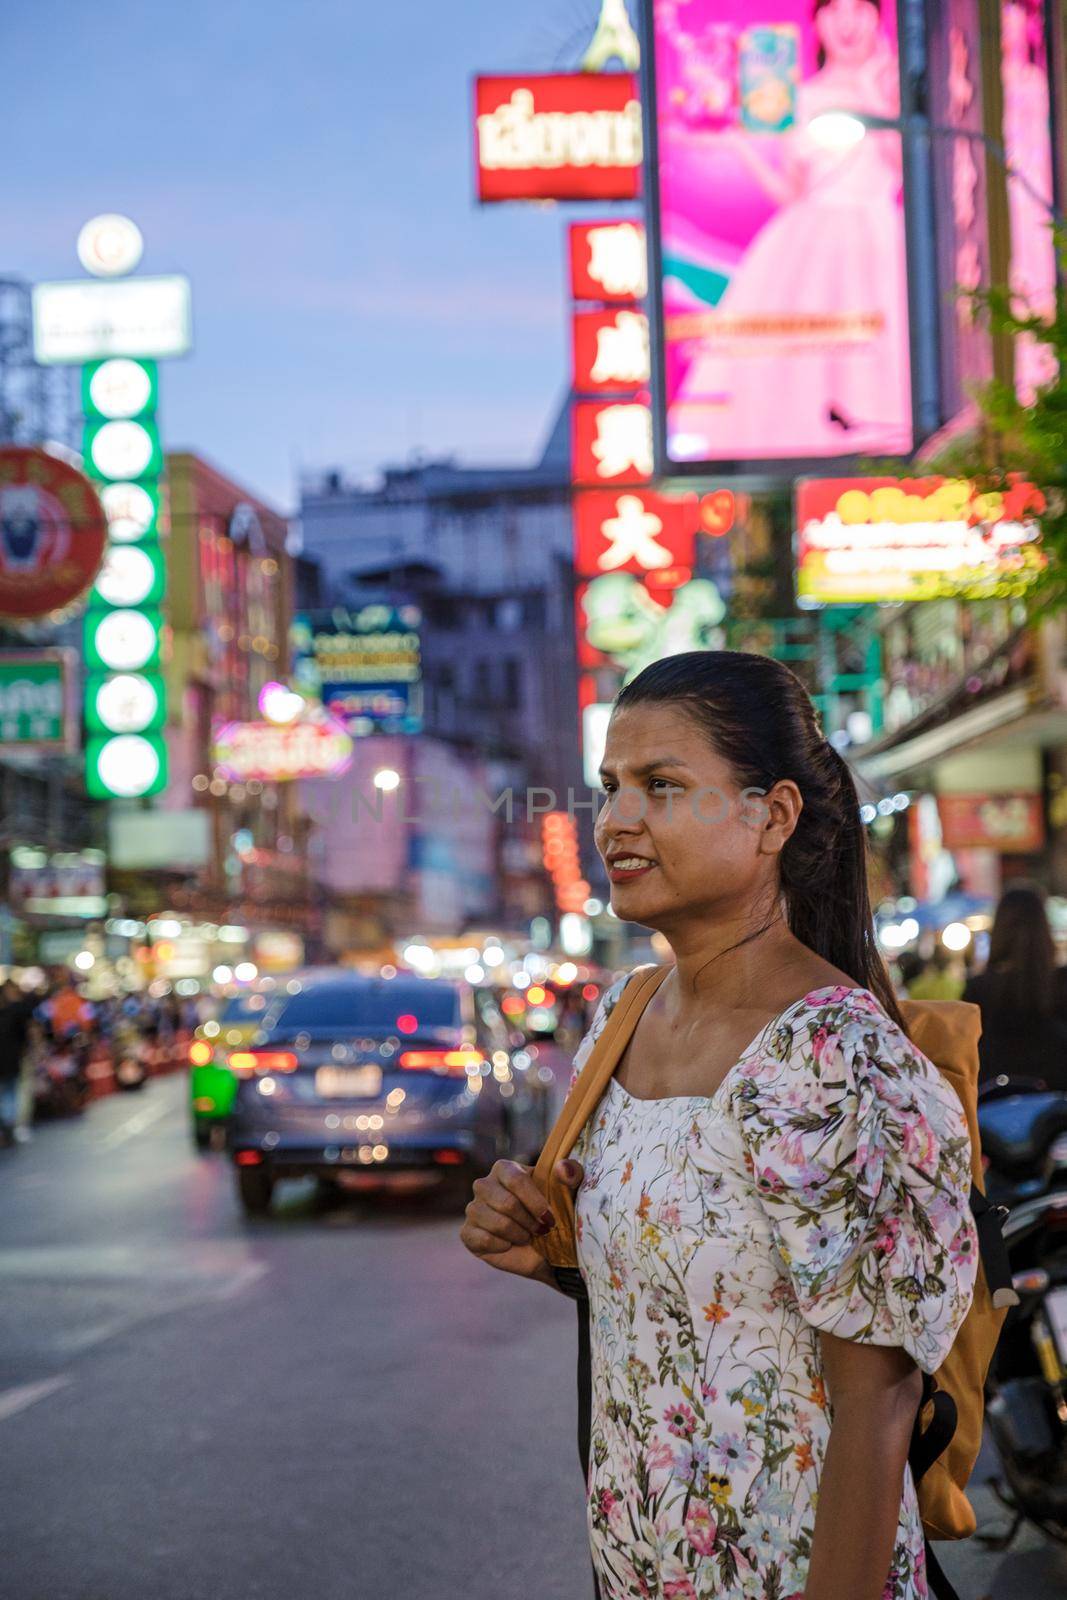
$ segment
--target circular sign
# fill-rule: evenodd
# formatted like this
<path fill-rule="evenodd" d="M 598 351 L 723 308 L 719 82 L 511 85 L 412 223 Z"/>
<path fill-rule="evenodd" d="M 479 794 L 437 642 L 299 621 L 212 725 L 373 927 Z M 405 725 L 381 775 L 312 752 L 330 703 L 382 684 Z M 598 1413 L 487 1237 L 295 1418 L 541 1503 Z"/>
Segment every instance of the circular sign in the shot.
<path fill-rule="evenodd" d="M 115 277 L 131 272 L 140 262 L 143 252 L 143 240 L 140 230 L 132 220 L 119 214 L 103 214 L 90 219 L 80 230 L 77 241 L 77 256 L 83 268 L 97 277 Z"/>
<path fill-rule="evenodd" d="M 103 362 L 93 373 L 89 383 L 89 394 L 92 404 L 103 418 L 110 419 L 132 418 L 147 408 L 152 398 L 152 375 L 142 363 L 126 357 L 117 357 Z"/>
<path fill-rule="evenodd" d="M 35 447 L 5 446 L 0 447 L 0 618 L 11 621 L 33 621 L 66 609 L 91 587 L 104 555 L 107 539 L 107 524 L 103 508 L 90 482 L 72 466 Z"/>
<path fill-rule="evenodd" d="M 148 727 L 156 717 L 159 707 L 159 694 L 149 678 L 138 674 L 122 673 L 108 679 L 100 686 L 95 699 L 95 710 L 101 724 L 110 732 L 116 734 L 138 733 Z"/>
<path fill-rule="evenodd" d="M 136 545 L 116 545 L 109 549 L 95 584 L 97 593 L 110 605 L 118 607 L 138 607 L 147 600 L 155 584 L 155 566 L 145 550 Z"/>
<path fill-rule="evenodd" d="M 156 629 L 150 617 L 142 612 L 131 610 L 118 610 L 102 617 L 96 629 L 93 642 L 97 655 L 107 668 L 114 671 L 135 671 L 145 666 L 155 652 L 157 645 Z"/>
<path fill-rule="evenodd" d="M 145 794 L 152 788 L 160 774 L 161 763 L 158 749 L 151 740 L 136 734 L 121 734 L 109 740 L 101 747 L 97 759 L 97 773 L 101 785 L 119 798 L 134 798 Z"/>
<path fill-rule="evenodd" d="M 107 518 L 108 530 L 111 540 L 118 543 L 131 543 L 140 539 L 151 529 L 157 510 L 151 494 L 140 484 L 125 482 L 112 482 L 101 488 L 100 497 Z"/>
<path fill-rule="evenodd" d="M 144 473 L 152 461 L 154 450 L 152 435 L 141 423 L 127 420 L 105 422 L 93 436 L 90 447 L 91 464 L 103 477 L 117 480 L 137 477 Z"/>

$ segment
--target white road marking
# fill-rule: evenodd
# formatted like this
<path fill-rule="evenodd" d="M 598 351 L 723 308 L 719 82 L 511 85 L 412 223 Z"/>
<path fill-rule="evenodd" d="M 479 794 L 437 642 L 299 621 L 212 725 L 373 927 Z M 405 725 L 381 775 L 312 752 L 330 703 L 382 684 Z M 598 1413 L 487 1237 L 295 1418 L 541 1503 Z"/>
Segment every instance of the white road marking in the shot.
<path fill-rule="evenodd" d="M 228 1300 L 242 1293 L 265 1276 L 268 1270 L 266 1264 L 253 1262 L 240 1267 L 231 1279 L 214 1292 L 213 1298 L 217 1300 Z"/>
<path fill-rule="evenodd" d="M 69 1385 L 73 1381 L 69 1375 L 61 1375 L 54 1378 L 16 1387 L 0 1392 L 0 1422 L 6 1420 L 53 1393 Z"/>
<path fill-rule="evenodd" d="M 155 1121 L 168 1114 L 171 1108 L 168 1104 L 157 1104 L 147 1107 L 113 1129 L 99 1140 L 99 1148 L 113 1148 L 142 1132 Z"/>

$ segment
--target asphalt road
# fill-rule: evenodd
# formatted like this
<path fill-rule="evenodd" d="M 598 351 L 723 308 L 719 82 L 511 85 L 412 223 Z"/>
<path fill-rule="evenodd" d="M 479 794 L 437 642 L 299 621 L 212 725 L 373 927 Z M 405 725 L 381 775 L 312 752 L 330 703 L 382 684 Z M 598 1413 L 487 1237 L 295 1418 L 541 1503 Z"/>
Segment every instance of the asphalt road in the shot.
<path fill-rule="evenodd" d="M 573 1308 L 560 1296 L 479 1267 L 457 1244 L 459 1217 L 427 1201 L 346 1199 L 325 1207 L 305 1184 L 281 1190 L 273 1219 L 250 1225 L 240 1217 L 224 1158 L 193 1154 L 184 1123 L 183 1082 L 153 1081 L 142 1095 L 100 1101 L 79 1121 L 42 1127 L 31 1145 L 0 1154 L 0 1586 L 4 1600 L 540 1600 L 588 1600 L 591 1594 L 575 1433 Z M 1067 1591 L 1067 1554 L 1024 1534 L 1007 1554 L 951 1550 L 945 1560 L 965 1600 L 1060 1600 Z M 994 1526 L 1004 1518 L 982 1491 L 979 1520 Z"/>

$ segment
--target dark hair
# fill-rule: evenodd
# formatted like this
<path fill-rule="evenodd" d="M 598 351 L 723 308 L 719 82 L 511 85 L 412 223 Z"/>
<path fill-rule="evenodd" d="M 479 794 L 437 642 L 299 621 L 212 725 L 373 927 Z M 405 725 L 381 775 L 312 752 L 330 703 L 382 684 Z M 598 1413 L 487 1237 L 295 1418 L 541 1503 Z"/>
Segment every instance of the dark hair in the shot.
<path fill-rule="evenodd" d="M 876 942 L 867 879 L 867 842 L 853 776 L 846 762 L 821 733 L 810 697 L 798 677 L 778 660 L 748 652 L 708 649 L 669 656 L 650 665 L 621 690 L 614 703 L 617 709 L 650 703 L 671 704 L 691 715 L 715 750 L 731 764 L 739 785 L 769 791 L 778 780 L 793 780 L 804 803 L 795 830 L 780 855 L 780 878 L 789 928 L 799 941 L 873 993 L 894 1021 L 903 1023 L 893 987 Z"/>
<path fill-rule="evenodd" d="M 1038 886 L 1028 883 L 1018 883 L 1005 890 L 998 903 L 991 932 L 987 967 L 1000 1003 L 1013 1009 L 1049 1016 L 1054 1008 L 1055 949 L 1042 892 Z"/>

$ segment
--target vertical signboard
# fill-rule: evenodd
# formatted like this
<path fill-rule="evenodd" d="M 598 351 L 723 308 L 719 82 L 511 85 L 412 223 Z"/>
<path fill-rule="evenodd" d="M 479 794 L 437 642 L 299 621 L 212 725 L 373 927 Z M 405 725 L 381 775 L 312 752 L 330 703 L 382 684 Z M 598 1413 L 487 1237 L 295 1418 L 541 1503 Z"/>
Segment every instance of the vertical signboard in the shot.
<path fill-rule="evenodd" d="M 163 620 L 159 609 L 166 589 L 165 564 L 156 521 L 163 461 L 156 416 L 158 377 L 155 362 L 115 356 L 86 364 L 81 375 L 85 424 L 84 447 L 87 471 L 101 484 L 101 495 L 125 509 L 117 530 L 109 517 L 109 541 L 103 565 L 91 593 L 85 624 L 86 658 L 90 668 L 85 681 L 86 769 L 89 791 L 97 797 L 139 798 L 160 792 L 167 784 L 166 747 L 160 732 L 167 713 L 163 678 L 158 668 Z M 130 508 L 139 504 L 143 515 L 130 518 Z"/>
<path fill-rule="evenodd" d="M 1055 313 L 1057 264 L 1051 225 L 1054 183 L 1049 66 L 1048 27 L 1045 0 L 1005 0 L 1000 9 L 1003 142 L 1006 157 L 1010 244 L 1010 285 L 1021 309 L 1047 318 Z M 1049 350 L 1028 333 L 1015 339 L 1015 382 L 1021 403 L 1030 404 L 1038 387 L 1055 376 L 1055 361 Z"/>
<path fill-rule="evenodd" d="M 899 132 L 884 129 L 844 142 L 824 113 L 846 111 L 894 121 L 900 117 L 900 79 L 894 7 L 861 4 L 844 23 L 835 4 L 808 0 L 651 0 L 646 9 L 654 140 L 650 283 L 661 334 L 659 442 L 664 470 L 692 470 L 722 462 L 786 464 L 873 452 L 905 453 L 913 446 L 902 148 Z"/>
<path fill-rule="evenodd" d="M 968 295 L 990 284 L 988 221 L 981 58 L 981 35 L 977 0 L 931 0 L 930 29 L 930 82 L 934 122 L 945 129 L 958 130 L 958 137 L 941 136 L 933 142 L 942 364 L 942 404 L 945 417 L 953 419 L 965 405 L 971 392 L 992 377 L 992 347 L 989 333 Z"/>

